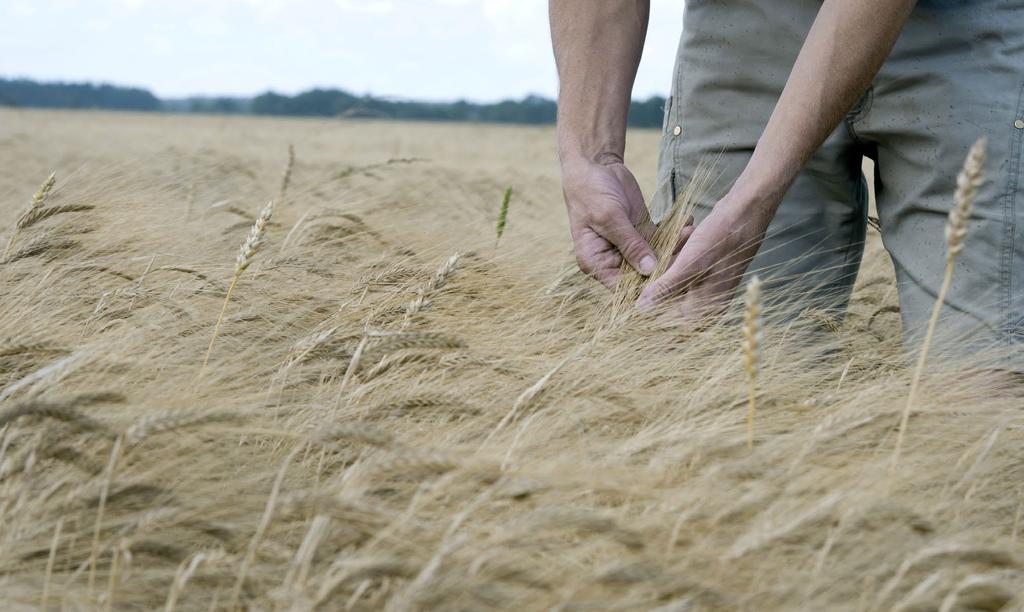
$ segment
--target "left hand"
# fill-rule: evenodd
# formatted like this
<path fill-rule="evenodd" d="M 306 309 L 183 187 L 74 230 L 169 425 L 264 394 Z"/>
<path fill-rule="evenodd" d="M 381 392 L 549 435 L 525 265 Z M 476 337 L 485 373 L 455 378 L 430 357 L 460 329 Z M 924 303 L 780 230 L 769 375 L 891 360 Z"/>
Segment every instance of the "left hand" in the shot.
<path fill-rule="evenodd" d="M 717 203 L 712 211 L 690 234 L 668 270 L 643 291 L 637 303 L 638 308 L 647 309 L 669 300 L 674 300 L 670 310 L 685 319 L 696 319 L 718 315 L 725 310 L 750 262 L 760 247 L 775 209 L 760 202 L 749 202 L 731 196 L 727 196 Z"/>

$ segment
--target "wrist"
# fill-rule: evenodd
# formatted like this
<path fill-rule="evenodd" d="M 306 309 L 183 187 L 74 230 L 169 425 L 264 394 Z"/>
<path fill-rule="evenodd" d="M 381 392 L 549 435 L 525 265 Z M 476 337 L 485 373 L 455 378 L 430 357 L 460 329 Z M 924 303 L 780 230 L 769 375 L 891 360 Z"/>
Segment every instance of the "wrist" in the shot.
<path fill-rule="evenodd" d="M 727 207 L 734 208 L 747 214 L 759 213 L 771 219 L 796 176 L 796 172 L 791 172 L 774 164 L 761 164 L 755 152 L 755 155 L 734 183 L 722 201 Z"/>
<path fill-rule="evenodd" d="M 558 150 L 559 158 L 563 169 L 569 166 L 583 164 L 611 165 L 624 163 L 623 154 L 623 148 L 614 143 L 610 139 L 592 138 L 583 140 L 573 137 L 564 137 L 560 136 Z"/>
<path fill-rule="evenodd" d="M 767 226 L 773 217 L 780 203 L 785 190 L 780 191 L 777 187 L 762 185 L 745 178 L 741 175 L 726 194 L 714 207 L 738 219 L 755 220 L 761 225 Z"/>
<path fill-rule="evenodd" d="M 617 117 L 618 113 L 609 113 L 607 109 L 580 109 L 560 98 L 559 114 L 557 128 L 558 150 L 562 164 L 583 162 L 603 165 L 622 163 L 625 150 L 625 137 L 626 133 L 625 116 Z"/>

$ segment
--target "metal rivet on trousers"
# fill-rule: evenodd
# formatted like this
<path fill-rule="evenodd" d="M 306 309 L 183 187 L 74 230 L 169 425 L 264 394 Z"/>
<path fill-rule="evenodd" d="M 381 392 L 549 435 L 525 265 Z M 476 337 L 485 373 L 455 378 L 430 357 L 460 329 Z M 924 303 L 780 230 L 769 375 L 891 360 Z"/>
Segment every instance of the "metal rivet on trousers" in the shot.
<path fill-rule="evenodd" d="M 682 132 L 682 130 L 681 126 L 675 126 L 673 130 L 673 134 L 676 136 L 680 136 Z M 1024 122 L 1019 121 L 1017 122 L 1021 124 L 1019 127 L 1024 128 Z"/>
<path fill-rule="evenodd" d="M 1014 127 L 1018 129 L 1024 129 L 1024 120 L 1021 119 L 1017 119 L 1014 123 Z"/>

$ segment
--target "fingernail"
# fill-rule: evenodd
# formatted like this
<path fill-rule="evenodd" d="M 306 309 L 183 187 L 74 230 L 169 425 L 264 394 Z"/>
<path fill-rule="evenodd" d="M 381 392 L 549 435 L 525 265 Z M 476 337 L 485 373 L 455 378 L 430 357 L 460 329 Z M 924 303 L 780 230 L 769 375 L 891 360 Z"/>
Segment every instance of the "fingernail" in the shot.
<path fill-rule="evenodd" d="M 653 307 L 654 303 L 652 299 L 646 296 L 641 296 L 636 303 L 636 307 L 641 310 L 647 310 Z"/>
<path fill-rule="evenodd" d="M 648 255 L 644 256 L 640 262 L 639 271 L 642 275 L 648 276 L 652 274 L 655 270 L 656 266 L 656 259 L 652 256 Z"/>

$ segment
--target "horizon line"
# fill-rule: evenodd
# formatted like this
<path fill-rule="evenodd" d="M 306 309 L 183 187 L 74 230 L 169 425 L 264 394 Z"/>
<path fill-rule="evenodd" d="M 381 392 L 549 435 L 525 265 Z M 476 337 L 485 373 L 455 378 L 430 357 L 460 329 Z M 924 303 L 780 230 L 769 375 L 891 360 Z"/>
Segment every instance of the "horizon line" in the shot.
<path fill-rule="evenodd" d="M 27 81 L 42 85 L 85 85 L 97 87 L 105 86 L 146 91 L 161 101 L 171 101 L 205 99 L 212 100 L 218 99 L 251 100 L 259 96 L 269 94 L 291 97 L 317 90 L 340 91 L 358 97 L 379 99 L 389 101 L 446 104 L 452 104 L 462 102 L 479 105 L 489 105 L 509 101 L 519 101 L 534 98 L 557 102 L 557 95 L 551 95 L 535 92 L 529 92 L 515 96 L 499 97 L 485 100 L 468 97 L 451 97 L 442 99 L 409 97 L 396 94 L 381 94 L 370 92 L 359 92 L 337 85 L 313 85 L 295 92 L 287 92 L 276 90 L 272 87 L 259 92 L 244 94 L 193 93 L 182 95 L 161 95 L 152 88 L 144 85 L 122 83 L 101 79 L 80 79 L 42 78 L 23 75 L 12 76 L 0 74 L 0 80 L 13 81 Z M 646 95 L 633 95 L 632 100 L 646 101 L 655 98 L 667 99 L 667 93 L 653 93 Z"/>

